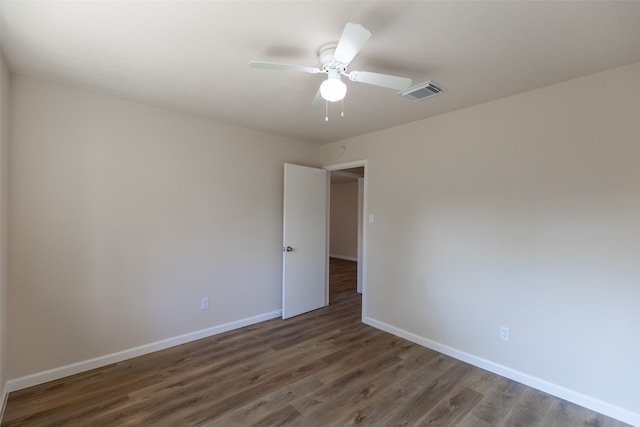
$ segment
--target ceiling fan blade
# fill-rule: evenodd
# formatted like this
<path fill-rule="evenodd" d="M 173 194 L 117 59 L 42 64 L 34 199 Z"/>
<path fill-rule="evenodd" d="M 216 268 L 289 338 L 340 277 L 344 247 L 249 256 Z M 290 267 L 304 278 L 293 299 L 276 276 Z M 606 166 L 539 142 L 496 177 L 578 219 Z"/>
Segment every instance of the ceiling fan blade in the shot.
<path fill-rule="evenodd" d="M 248 64 L 253 68 L 266 69 L 282 70 L 299 71 L 310 73 L 319 73 L 324 71 L 316 67 L 311 67 L 294 65 L 266 62 L 256 61 L 252 61 Z"/>
<path fill-rule="evenodd" d="M 352 23 L 347 23 L 344 29 L 335 51 L 334 58 L 339 63 L 347 65 L 351 62 L 356 55 L 371 36 L 371 33 L 361 25 Z"/>
<path fill-rule="evenodd" d="M 326 101 L 322 98 L 321 93 L 319 88 L 312 102 L 312 106 L 315 107 L 317 107 L 325 104 Z"/>
<path fill-rule="evenodd" d="M 349 79 L 353 81 L 388 88 L 398 90 L 398 91 L 403 90 L 411 86 L 412 80 L 408 78 L 395 76 L 363 71 L 353 71 L 348 74 Z"/>

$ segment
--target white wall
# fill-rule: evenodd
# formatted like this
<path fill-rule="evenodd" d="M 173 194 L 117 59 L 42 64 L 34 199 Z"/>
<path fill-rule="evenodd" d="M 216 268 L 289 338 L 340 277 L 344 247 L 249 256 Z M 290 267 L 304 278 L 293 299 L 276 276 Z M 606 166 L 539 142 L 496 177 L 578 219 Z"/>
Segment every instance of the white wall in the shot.
<path fill-rule="evenodd" d="M 271 315 L 281 308 L 282 182 L 284 161 L 310 165 L 317 161 L 319 147 L 156 108 L 21 77 L 12 78 L 10 174 L 10 267 L 8 357 L 9 377 L 13 379 L 254 316 Z M 200 311 L 200 298 L 210 299 L 210 310 Z"/>
<path fill-rule="evenodd" d="M 331 184 L 330 197 L 330 255 L 334 257 L 356 261 L 357 259 L 358 239 L 358 181 L 352 182 Z"/>
<path fill-rule="evenodd" d="M 6 360 L 6 349 L 7 299 L 8 275 L 8 172 L 9 122 L 10 76 L 3 59 L 0 54 L 0 392 L 4 390 L 7 379 Z M 0 399 L 5 398 L 1 394 Z"/>
<path fill-rule="evenodd" d="M 640 425 L 640 402 L 637 389 L 640 379 L 640 182 L 640 63 L 421 121 L 321 147 L 322 164 L 368 159 L 368 211 L 375 214 L 375 224 L 368 224 L 367 300 L 368 322 L 457 355 Z M 511 342 L 500 341 L 498 331 L 502 324 L 511 328 Z M 338 158 L 337 145 L 346 145 L 346 153 Z"/>

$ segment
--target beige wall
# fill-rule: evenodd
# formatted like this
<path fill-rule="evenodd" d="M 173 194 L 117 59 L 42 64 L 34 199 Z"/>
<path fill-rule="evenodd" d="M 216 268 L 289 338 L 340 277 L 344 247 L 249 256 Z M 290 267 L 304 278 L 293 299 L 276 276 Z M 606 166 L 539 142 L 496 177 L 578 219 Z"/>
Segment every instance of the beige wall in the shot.
<path fill-rule="evenodd" d="M 9 377 L 16 378 L 222 324 L 280 310 L 281 306 L 282 183 L 284 162 L 315 164 L 319 147 L 177 113 L 16 76 L 12 81 L 10 216 Z M 200 311 L 200 298 L 210 298 L 210 310 Z"/>
<path fill-rule="evenodd" d="M 358 203 L 358 181 L 348 183 L 332 184 L 330 194 L 330 255 L 336 257 L 353 260 L 357 260 Z"/>
<path fill-rule="evenodd" d="M 640 167 L 640 63 L 338 143 L 348 150 L 338 158 L 335 144 L 317 147 L 202 119 L 20 77 L 12 77 L 9 201 L 9 300 L 7 345 L 8 369 L 3 378 L 15 378 L 221 324 L 280 309 L 281 258 L 282 162 L 334 164 L 368 158 L 368 212 L 375 214 L 375 224 L 367 224 L 367 320 L 460 353 L 640 415 L 637 396 L 640 310 Z M 2 196 L 6 194 L 6 145 L 2 145 L 0 169 Z M 6 90 L 2 90 L 2 144 L 6 144 Z M 511 327 L 511 342 L 498 340 L 498 327 Z M 210 297 L 211 310 L 199 311 L 200 297 Z"/>
<path fill-rule="evenodd" d="M 0 390 L 4 390 L 7 379 L 6 359 L 7 302 L 8 271 L 8 172 L 9 123 L 10 81 L 10 76 L 3 59 L 0 54 Z"/>
<path fill-rule="evenodd" d="M 638 356 L 640 352 L 640 114 L 640 63 L 421 121 L 323 146 L 320 159 L 325 164 L 368 159 L 368 212 L 375 214 L 375 224 L 368 224 L 367 287 L 365 291 L 368 321 L 405 333 L 431 345 L 450 350 L 559 391 L 564 390 L 597 406 L 598 400 L 640 420 Z M 511 342 L 499 341 L 499 326 L 511 327 Z M 346 153 L 338 157 L 336 145 L 346 145 Z"/>

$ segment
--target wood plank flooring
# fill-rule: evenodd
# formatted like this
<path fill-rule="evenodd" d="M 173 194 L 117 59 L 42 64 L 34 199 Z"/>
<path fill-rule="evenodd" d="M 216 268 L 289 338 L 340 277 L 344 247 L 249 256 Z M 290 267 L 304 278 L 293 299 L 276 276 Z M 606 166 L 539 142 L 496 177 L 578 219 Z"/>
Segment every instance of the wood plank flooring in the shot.
<path fill-rule="evenodd" d="M 331 259 L 331 281 L 330 306 L 286 321 L 276 319 L 12 393 L 9 398 L 1 426 L 340 426 L 363 425 L 386 426 L 588 426 L 617 427 L 625 424 L 365 325 L 360 322 L 361 297 L 355 292 L 355 262 Z"/>

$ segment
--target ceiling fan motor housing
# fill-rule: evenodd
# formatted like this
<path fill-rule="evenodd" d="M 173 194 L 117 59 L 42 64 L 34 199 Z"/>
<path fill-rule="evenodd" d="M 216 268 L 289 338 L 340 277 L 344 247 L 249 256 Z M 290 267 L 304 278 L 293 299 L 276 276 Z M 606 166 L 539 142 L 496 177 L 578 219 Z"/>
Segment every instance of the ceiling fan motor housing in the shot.
<path fill-rule="evenodd" d="M 324 45 L 320 48 L 318 52 L 318 56 L 320 63 L 324 66 L 334 62 L 334 56 L 337 45 L 336 41 Z"/>
<path fill-rule="evenodd" d="M 333 42 L 322 46 L 319 50 L 318 54 L 319 60 L 322 65 L 322 70 L 326 73 L 331 77 L 335 77 L 337 72 L 337 75 L 346 74 L 346 69 L 348 64 L 343 64 L 335 60 L 334 56 L 336 51 L 337 43 Z"/>

